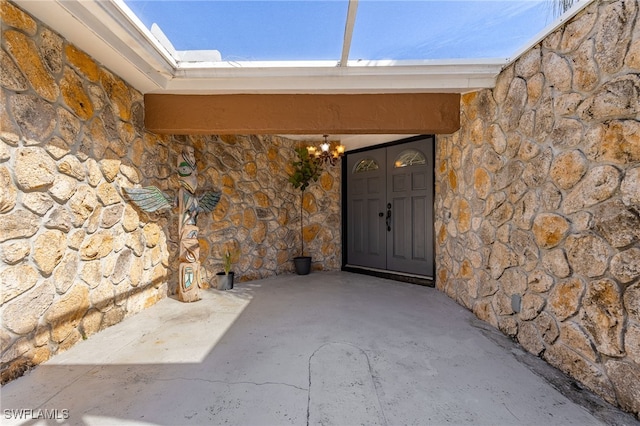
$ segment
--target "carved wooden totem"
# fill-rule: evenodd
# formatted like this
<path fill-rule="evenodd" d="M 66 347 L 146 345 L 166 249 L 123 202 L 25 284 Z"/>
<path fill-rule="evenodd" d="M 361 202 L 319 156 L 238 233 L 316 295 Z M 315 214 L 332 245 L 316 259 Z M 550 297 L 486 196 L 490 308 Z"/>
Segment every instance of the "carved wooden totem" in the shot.
<path fill-rule="evenodd" d="M 179 214 L 178 232 L 179 236 L 179 274 L 177 294 L 180 301 L 189 302 L 200 300 L 199 290 L 201 286 L 201 278 L 199 256 L 198 228 L 196 224 L 197 216 L 200 212 L 212 212 L 221 197 L 219 192 L 205 192 L 200 197 L 196 197 L 197 181 L 197 172 L 193 147 L 184 147 L 181 155 L 178 159 L 177 166 L 180 185 L 174 202 L 156 187 L 134 188 L 124 189 L 131 201 L 144 211 L 152 212 L 177 205 Z"/>

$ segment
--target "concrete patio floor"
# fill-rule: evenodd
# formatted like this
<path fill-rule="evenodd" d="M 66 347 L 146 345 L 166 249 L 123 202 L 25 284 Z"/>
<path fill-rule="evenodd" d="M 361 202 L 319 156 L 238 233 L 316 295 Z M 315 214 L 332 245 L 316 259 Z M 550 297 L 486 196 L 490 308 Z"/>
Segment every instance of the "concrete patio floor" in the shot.
<path fill-rule="evenodd" d="M 288 275 L 239 284 L 231 291 L 206 290 L 201 301 L 187 305 L 169 297 L 145 311 L 82 342 L 2 388 L 2 424 L 52 425 L 61 423 L 79 425 L 308 425 L 433 425 L 450 424 L 495 425 L 562 425 L 639 424 L 634 418 L 611 407 L 539 359 L 532 356 L 436 289 L 344 272 L 316 272 L 306 276 Z"/>

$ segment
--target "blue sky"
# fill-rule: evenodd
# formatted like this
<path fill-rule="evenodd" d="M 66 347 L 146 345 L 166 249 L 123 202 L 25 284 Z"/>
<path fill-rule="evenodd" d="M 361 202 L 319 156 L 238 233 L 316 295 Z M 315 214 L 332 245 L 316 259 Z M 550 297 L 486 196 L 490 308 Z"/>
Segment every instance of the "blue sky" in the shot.
<path fill-rule="evenodd" d="M 251 1 L 199 0 L 195 1 L 157 0 L 125 0 L 126 3 L 148 28 L 156 22 L 178 50 L 219 50 L 225 61 L 273 60 L 340 60 L 348 4 L 347 0 L 273 0 Z M 464 1 L 458 0 L 439 1 L 432 0 L 360 0 L 349 59 L 378 60 L 447 59 L 470 58 L 507 58 L 553 21 L 549 0 Z"/>

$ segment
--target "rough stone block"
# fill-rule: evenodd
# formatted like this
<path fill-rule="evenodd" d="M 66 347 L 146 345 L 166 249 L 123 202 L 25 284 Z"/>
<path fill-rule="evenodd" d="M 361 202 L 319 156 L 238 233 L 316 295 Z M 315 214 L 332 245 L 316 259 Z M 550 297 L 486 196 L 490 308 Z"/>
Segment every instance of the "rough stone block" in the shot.
<path fill-rule="evenodd" d="M 555 342 L 559 336 L 559 329 L 557 323 L 553 317 L 546 312 L 541 312 L 533 321 L 536 326 L 539 334 L 544 342 L 549 345 Z"/>
<path fill-rule="evenodd" d="M 580 381 L 593 391 L 610 403 L 616 404 L 617 400 L 614 388 L 609 379 L 598 367 L 584 358 L 569 347 L 557 341 L 555 344 L 547 348 L 543 356 L 548 362 Z"/>
<path fill-rule="evenodd" d="M 113 250 L 113 237 L 109 231 L 99 231 L 85 239 L 80 249 L 81 260 L 93 260 L 100 259 L 108 255 Z"/>
<path fill-rule="evenodd" d="M 91 214 L 98 204 L 98 201 L 94 190 L 90 187 L 86 185 L 80 185 L 69 201 L 68 205 L 73 215 L 73 224 L 76 228 L 82 226 L 86 220 Z"/>
<path fill-rule="evenodd" d="M 612 357 L 621 357 L 624 353 L 622 336 L 624 328 L 622 299 L 619 288 L 614 281 L 608 279 L 589 282 L 583 301 L 580 316 L 581 324 L 591 335 L 599 352 Z"/>
<path fill-rule="evenodd" d="M 555 285 L 551 291 L 548 301 L 548 305 L 549 309 L 559 321 L 562 321 L 577 313 L 581 305 L 581 299 L 584 292 L 585 286 L 584 282 L 577 278 L 571 278 Z"/>
<path fill-rule="evenodd" d="M 114 204 L 116 205 L 111 205 L 102 209 L 101 215 L 100 226 L 103 228 L 110 228 L 120 221 L 122 214 L 124 210 L 124 205 L 120 204 Z"/>
<path fill-rule="evenodd" d="M 60 174 L 55 177 L 52 185 L 49 189 L 48 192 L 54 200 L 61 204 L 66 203 L 76 191 L 78 184 L 77 180 L 69 176 Z"/>
<path fill-rule="evenodd" d="M 38 27 L 34 19 L 8 1 L 0 2 L 0 16 L 3 22 L 10 26 L 21 30 L 31 36 L 35 35 Z"/>
<path fill-rule="evenodd" d="M 625 336 L 625 351 L 631 361 L 636 363 L 636 364 L 640 365 L 640 325 L 635 324 L 631 323 L 628 327 Z"/>
<path fill-rule="evenodd" d="M 626 284 L 631 282 L 640 277 L 640 248 L 632 248 L 616 254 L 611 260 L 611 264 L 610 266 L 612 275 L 621 283 Z"/>
<path fill-rule="evenodd" d="M 566 189 L 570 189 L 581 180 L 587 170 L 587 160 L 580 150 L 571 150 L 558 155 L 554 160 L 550 172 L 551 177 L 559 188 Z"/>
<path fill-rule="evenodd" d="M 72 155 L 66 155 L 58 164 L 58 170 L 66 175 L 73 177 L 79 181 L 83 181 L 86 177 L 86 173 L 85 169 L 83 165 L 78 159 L 78 158 Z"/>
<path fill-rule="evenodd" d="M 515 65 L 515 71 L 517 75 L 526 79 L 531 77 L 539 72 L 541 67 L 541 52 L 540 48 L 536 46 L 521 56 L 518 60 Z"/>
<path fill-rule="evenodd" d="M 558 246 L 564 239 L 568 233 L 570 228 L 569 222 L 562 216 L 550 213 L 545 213 L 537 215 L 534 221 L 532 230 L 537 244 L 542 248 L 549 249 Z"/>
<path fill-rule="evenodd" d="M 44 27 L 39 35 L 39 42 L 38 42 L 43 60 L 47 68 L 51 73 L 53 75 L 57 75 L 62 71 L 63 65 L 62 51 L 63 39 L 56 33 L 48 28 Z"/>
<path fill-rule="evenodd" d="M 70 64 L 79 72 L 91 81 L 96 82 L 99 77 L 99 67 L 93 59 L 84 52 L 78 49 L 73 44 L 67 44 L 65 47 L 65 55 Z"/>
<path fill-rule="evenodd" d="M 23 263 L 5 268 L 0 272 L 0 288 L 2 288 L 2 292 L 0 292 L 0 305 L 5 303 L 24 293 L 28 290 L 35 286 L 40 276 L 36 270 L 28 264 Z"/>
<path fill-rule="evenodd" d="M 599 237 L 594 235 L 570 235 L 567 239 L 565 245 L 567 249 L 567 259 L 573 271 L 587 277 L 597 277 L 603 275 L 607 269 L 610 257 L 613 253 L 606 241 Z"/>
<path fill-rule="evenodd" d="M 573 213 L 585 208 L 590 207 L 611 197 L 619 186 L 620 180 L 620 173 L 618 169 L 609 165 L 594 167 L 586 175 L 573 189 L 568 195 L 563 205 L 563 211 L 566 213 Z"/>
<path fill-rule="evenodd" d="M 538 329 L 534 323 L 530 321 L 524 321 L 520 323 L 517 338 L 519 343 L 529 352 L 537 356 L 538 356 L 544 351 L 545 347 L 543 342 L 538 333 Z"/>
<path fill-rule="evenodd" d="M 33 40 L 26 35 L 17 31 L 9 30 L 3 32 L 3 42 L 23 73 L 39 96 L 50 102 L 55 102 L 60 92 L 55 80 L 48 70 L 36 44 Z"/>
<path fill-rule="evenodd" d="M 640 167 L 628 169 L 620 186 L 620 192 L 621 192 L 623 201 L 625 205 L 635 207 L 636 209 L 640 209 Z"/>
<path fill-rule="evenodd" d="M 502 116 L 501 118 L 504 122 L 503 129 L 508 130 L 512 130 L 518 127 L 520 119 L 524 111 L 527 100 L 527 89 L 525 80 L 518 78 L 514 78 L 510 83 L 506 98 L 502 108 Z"/>
<path fill-rule="evenodd" d="M 14 173 L 16 178 L 16 182 L 21 189 L 28 191 L 47 189 L 53 184 L 56 176 L 56 166 L 53 160 L 44 149 L 37 147 L 27 147 L 25 148 L 19 148 L 16 153 L 16 157 L 14 167 Z"/>
<path fill-rule="evenodd" d="M 52 276 L 55 286 L 57 294 L 64 294 L 73 284 L 76 278 L 76 275 L 78 271 L 78 254 L 75 252 L 67 252 L 64 256 L 59 264 L 55 269 Z"/>
<path fill-rule="evenodd" d="M 66 239 L 66 235 L 62 232 L 58 230 L 47 230 L 38 236 L 35 241 L 32 257 L 35 264 L 40 271 L 44 276 L 48 276 L 52 273 L 54 269 L 61 261 L 67 247 Z"/>
<path fill-rule="evenodd" d="M 571 269 L 567 260 L 566 254 L 563 249 L 557 248 L 546 252 L 542 252 L 542 266 L 552 275 L 554 275 L 559 278 L 564 278 L 568 277 L 571 273 Z"/>
<path fill-rule="evenodd" d="M 583 43 L 571 56 L 572 64 L 574 72 L 574 79 L 573 83 L 576 91 L 587 92 L 594 90 L 599 82 L 599 75 L 600 75 L 597 65 L 593 59 L 595 47 L 594 46 L 594 41 L 590 40 Z"/>
<path fill-rule="evenodd" d="M 572 70 L 567 60 L 561 56 L 554 52 L 546 52 L 543 56 L 542 63 L 543 61 L 543 72 L 550 85 L 561 91 L 566 92 L 570 90 L 572 83 Z"/>
<path fill-rule="evenodd" d="M 629 74 L 614 79 L 602 85 L 590 96 L 581 103 L 577 110 L 577 114 L 581 119 L 586 121 L 597 120 L 616 119 L 620 117 L 630 117 L 637 113 L 640 101 L 640 94 L 638 89 L 640 86 L 640 77 L 633 74 Z"/>
<path fill-rule="evenodd" d="M 112 184 L 105 182 L 99 184 L 96 190 L 96 194 L 100 202 L 105 206 L 107 206 L 118 203 L 122 201 L 122 199 Z"/>
<path fill-rule="evenodd" d="M 596 21 L 597 15 L 593 9 L 588 8 L 580 14 L 574 19 L 567 24 L 562 32 L 562 40 L 561 38 L 559 49 L 565 52 L 569 52 L 575 50 L 585 39 L 592 30 Z"/>
<path fill-rule="evenodd" d="M 89 289 L 84 283 L 78 283 L 71 288 L 63 297 L 54 302 L 46 312 L 44 317 L 51 326 L 52 332 L 51 336 L 54 342 L 62 342 L 71 335 L 89 308 Z"/>
<path fill-rule="evenodd" d="M 599 133 L 601 137 L 597 139 L 591 139 L 586 149 L 586 153 L 590 159 L 600 162 L 605 162 L 623 165 L 630 164 L 634 164 L 640 161 L 640 122 L 633 120 L 612 120 L 601 125 L 601 129 Z"/>
<path fill-rule="evenodd" d="M 532 320 L 537 317 L 544 307 L 546 302 L 545 298 L 537 294 L 531 293 L 527 293 L 522 296 L 521 310 L 519 314 L 519 317 L 521 320 L 528 321 Z"/>
<path fill-rule="evenodd" d="M 35 330 L 42 315 L 49 307 L 53 302 L 55 295 L 55 291 L 51 283 L 48 281 L 28 293 L 23 295 L 6 307 L 2 314 L 2 320 L 4 327 L 13 332 L 20 335 L 25 335 Z"/>
<path fill-rule="evenodd" d="M 4 166 L 0 166 L 0 188 L 4 189 L 0 193 L 0 214 L 7 213 L 15 207 L 17 198 L 17 189 L 14 184 L 10 174 L 8 168 Z"/>
<path fill-rule="evenodd" d="M 528 290 L 538 293 L 544 293 L 548 291 L 553 285 L 553 279 L 551 276 L 540 270 L 535 270 L 529 274 L 528 279 Z"/>
<path fill-rule="evenodd" d="M 562 342 L 579 353 L 590 361 L 595 363 L 600 361 L 599 354 L 595 351 L 595 346 L 588 334 L 577 324 L 571 321 L 561 322 L 559 329 L 560 331 L 560 338 Z"/>
<path fill-rule="evenodd" d="M 12 265 L 18 263 L 29 255 L 31 250 L 31 246 L 29 240 L 18 240 L 14 241 L 10 241 L 1 245 L 0 246 L 0 259 L 7 264 Z"/>
<path fill-rule="evenodd" d="M 624 304 L 627 314 L 630 320 L 640 324 L 640 282 L 632 285 L 628 287 L 625 291 L 623 296 Z"/>
<path fill-rule="evenodd" d="M 606 362 L 605 367 L 612 384 L 617 389 L 618 401 L 622 408 L 636 414 L 640 418 L 640 367 L 636 364 L 612 359 Z"/>
<path fill-rule="evenodd" d="M 598 29 L 595 38 L 595 51 L 594 58 L 601 70 L 607 73 L 612 74 L 618 71 L 622 65 L 624 60 L 634 22 L 638 8 L 637 2 L 632 1 L 630 2 L 616 2 L 605 5 L 600 8 L 600 15 L 598 21 Z"/>
<path fill-rule="evenodd" d="M 28 238 L 34 235 L 38 229 L 39 218 L 31 212 L 24 210 L 17 209 L 9 213 L 0 215 L 0 242 L 17 238 Z"/>

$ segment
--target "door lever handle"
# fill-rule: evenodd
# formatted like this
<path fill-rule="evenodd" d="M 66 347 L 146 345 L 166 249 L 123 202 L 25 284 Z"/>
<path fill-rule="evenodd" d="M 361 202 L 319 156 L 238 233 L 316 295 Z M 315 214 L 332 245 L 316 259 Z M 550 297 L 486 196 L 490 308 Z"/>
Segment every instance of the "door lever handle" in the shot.
<path fill-rule="evenodd" d="M 386 220 L 387 231 L 390 232 L 391 232 L 391 209 L 389 204 L 388 206 Z"/>

